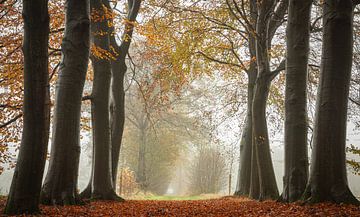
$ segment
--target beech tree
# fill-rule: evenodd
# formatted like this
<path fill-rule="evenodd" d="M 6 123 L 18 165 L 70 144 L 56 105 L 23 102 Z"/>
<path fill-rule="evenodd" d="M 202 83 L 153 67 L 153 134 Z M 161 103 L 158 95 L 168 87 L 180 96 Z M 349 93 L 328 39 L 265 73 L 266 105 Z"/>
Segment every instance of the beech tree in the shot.
<path fill-rule="evenodd" d="M 23 32 L 24 21 L 22 18 L 22 1 L 16 0 L 7 0 L 1 2 L 0 19 L 1 33 L 0 38 L 0 136 L 0 174 L 7 169 L 15 167 L 16 161 L 16 153 L 13 152 L 14 149 L 18 150 L 21 142 L 21 137 L 23 125 L 23 115 L 22 111 L 24 94 L 23 75 L 24 63 L 22 47 L 24 33 Z M 49 51 L 48 59 L 49 63 L 49 79 L 50 91 L 54 83 L 60 59 L 60 42 L 62 38 L 63 18 L 63 1 L 50 1 L 48 4 L 48 13 L 51 14 L 50 18 Z"/>
<path fill-rule="evenodd" d="M 293 202 L 300 199 L 304 191 L 308 177 L 307 133 L 307 114 L 306 95 L 309 46 L 310 24 L 310 16 L 312 0 L 303 1 L 289 0 L 286 40 L 287 53 L 286 56 L 286 79 L 285 102 L 285 174 L 283 179 L 284 189 L 280 199 L 285 202 Z"/>
<path fill-rule="evenodd" d="M 110 134 L 109 143 L 111 163 L 111 176 L 113 189 L 115 194 L 119 157 L 121 144 L 124 127 L 125 115 L 125 101 L 124 78 L 127 69 L 126 60 L 131 42 L 136 18 L 140 8 L 141 0 L 132 0 L 128 1 L 128 12 L 123 34 L 121 38 L 122 40 L 119 46 L 115 38 L 116 34 L 114 26 L 113 14 L 110 3 L 109 1 L 105 0 L 95 6 L 101 5 L 103 9 L 96 9 L 94 6 L 94 11 L 101 11 L 100 14 L 104 14 L 105 18 L 99 19 L 100 15 L 94 16 L 95 22 L 101 22 L 97 28 L 103 28 L 100 30 L 93 30 L 93 37 L 98 37 L 102 42 L 94 43 L 94 47 L 93 64 L 94 70 L 97 61 L 102 63 L 102 69 L 107 71 L 110 70 L 111 75 L 109 87 L 110 91 L 108 97 L 109 108 L 108 109 L 110 113 L 108 117 Z M 94 172 L 94 168 L 96 163 L 94 154 L 93 157 L 93 166 L 89 183 L 81 194 L 81 197 L 90 199 L 92 190 L 92 181 L 95 175 Z M 92 105 L 94 105 L 94 94 L 90 98 Z M 94 144 L 93 153 L 95 154 L 96 140 L 93 140 Z M 92 106 L 92 115 L 95 116 L 94 109 L 96 107 Z M 98 119 L 93 118 L 92 123 L 93 121 L 94 126 Z M 121 199 L 114 195 L 113 195 L 113 199 Z M 110 63 L 110 69 L 108 69 L 106 65 Z M 99 32 L 105 33 L 102 36 Z M 93 131 L 94 135 L 95 137 L 95 131 Z"/>
<path fill-rule="evenodd" d="M 50 110 L 49 91 L 48 58 L 49 23 L 48 4 L 48 0 L 23 0 L 23 7 L 24 31 L 23 49 L 24 57 L 24 84 L 23 129 L 20 150 L 6 206 L 4 212 L 9 215 L 20 214 L 26 213 L 31 214 L 39 212 L 39 206 L 38 208 L 42 180 L 47 152 L 50 116 L 49 115 Z"/>
<path fill-rule="evenodd" d="M 256 26 L 256 52 L 257 70 L 258 70 L 254 92 L 252 109 L 253 141 L 253 148 L 252 152 L 254 153 L 252 160 L 252 172 L 259 175 L 259 188 L 250 186 L 251 190 L 259 189 L 259 192 L 254 191 L 250 192 L 250 197 L 262 200 L 265 199 L 276 199 L 278 196 L 278 191 L 276 183 L 274 171 L 271 158 L 270 148 L 266 118 L 266 106 L 271 82 L 275 77 L 283 68 L 284 61 L 274 70 L 270 69 L 269 51 L 271 47 L 272 40 L 277 29 L 281 25 L 288 6 L 288 0 L 283 0 L 281 1 L 263 1 L 257 5 L 258 16 Z M 253 185 L 258 183 L 253 178 L 251 184 Z M 256 163 L 258 171 L 254 171 Z"/>
<path fill-rule="evenodd" d="M 124 131 L 125 113 L 125 101 L 124 78 L 127 68 L 126 61 L 126 57 L 129 51 L 130 46 L 134 29 L 135 22 L 141 5 L 141 0 L 128 0 L 128 12 L 127 17 L 125 21 L 125 25 L 123 35 L 121 36 L 122 40 L 120 45 L 118 45 L 115 38 L 114 29 L 112 29 L 110 36 L 110 44 L 116 53 L 115 60 L 112 60 L 111 65 L 112 76 L 111 81 L 111 98 L 110 105 L 111 117 L 110 115 L 111 123 L 111 159 L 112 177 L 115 190 L 116 188 L 116 180 L 118 168 L 119 157 L 123 132 Z"/>
<path fill-rule="evenodd" d="M 189 191 L 193 194 L 215 194 L 220 192 L 224 187 L 226 183 L 225 175 L 226 169 L 226 162 L 225 158 L 221 153 L 216 147 L 200 147 L 195 156 L 191 165 L 191 169 L 189 177 Z"/>
<path fill-rule="evenodd" d="M 256 46 L 255 42 L 256 40 L 255 35 L 252 31 L 255 29 L 257 20 L 257 8 L 255 0 L 249 0 L 249 12 L 248 16 L 250 21 L 247 28 L 248 34 L 248 38 L 249 42 L 248 47 L 250 55 L 250 60 L 251 60 L 249 68 L 247 71 L 248 80 L 247 91 L 247 108 L 246 123 L 243 129 L 242 135 L 240 143 L 240 157 L 239 166 L 236 189 L 234 195 L 241 196 L 248 196 L 250 192 L 251 179 L 253 182 L 252 186 L 254 192 L 259 188 L 258 181 L 258 174 L 252 171 L 258 170 L 255 164 L 253 165 L 251 159 L 255 157 L 252 146 L 253 146 L 253 142 L 252 134 L 253 136 L 252 113 L 252 104 L 254 92 L 255 83 L 257 75 L 256 56 Z M 253 180 L 251 178 L 253 174 Z M 252 166 L 254 167 L 252 170 Z"/>
<path fill-rule="evenodd" d="M 325 0 L 323 6 L 323 41 L 319 88 L 318 90 L 314 131 L 313 149 L 312 153 L 310 175 L 303 197 L 304 200 L 311 203 L 327 201 L 339 203 L 345 203 L 360 204 L 351 192 L 348 186 L 345 158 L 346 127 L 347 121 L 347 112 L 350 80 L 352 64 L 353 38 L 353 10 L 358 1 L 346 0 Z"/>
<path fill-rule="evenodd" d="M 112 15 L 111 11 L 107 6 L 109 5 L 107 1 L 99 0 L 90 0 L 91 16 L 91 24 L 92 52 L 91 58 L 94 76 L 91 98 L 92 128 L 93 132 L 93 145 L 92 168 L 90 180 L 88 186 L 81 194 L 81 198 L 87 198 L 103 200 L 124 200 L 117 196 L 115 190 L 112 177 L 111 160 L 111 141 L 110 118 L 110 109 L 109 105 L 110 101 L 111 65 L 111 59 L 114 57 L 110 50 L 110 32 L 109 21 Z"/>
<path fill-rule="evenodd" d="M 80 203 L 77 191 L 77 185 L 80 150 L 80 115 L 83 89 L 88 65 L 89 55 L 90 15 L 89 0 L 68 0 L 65 5 L 66 13 L 65 35 L 62 44 L 62 59 L 56 89 L 54 114 L 52 143 L 50 161 L 48 172 L 42 190 L 41 199 L 44 204 L 64 205 L 65 204 L 76 204 Z"/>
<path fill-rule="evenodd" d="M 267 132 L 265 109 L 269 89 L 271 82 L 280 71 L 284 69 L 285 61 L 275 67 L 270 54 L 275 48 L 270 45 L 275 33 L 284 20 L 284 16 L 287 10 L 288 1 L 271 1 L 267 7 L 262 12 L 262 27 L 257 29 L 260 11 L 260 7 L 264 7 L 265 2 L 249 1 L 238 2 L 234 1 L 219 2 L 206 4 L 207 10 L 202 9 L 206 6 L 193 4 L 189 7 L 175 6 L 171 4 L 161 4 L 160 8 L 166 8 L 169 12 L 169 25 L 177 24 L 185 20 L 183 25 L 187 28 L 179 33 L 186 38 L 188 33 L 192 42 L 177 40 L 190 45 L 187 52 L 182 46 L 174 45 L 181 48 L 175 49 L 174 56 L 178 59 L 172 60 L 172 67 L 175 73 L 168 73 L 172 75 L 177 73 L 174 69 L 181 68 L 186 69 L 186 66 L 192 66 L 189 74 L 193 73 L 197 75 L 205 72 L 210 69 L 208 75 L 218 70 L 227 75 L 230 74 L 240 80 L 244 77 L 242 72 L 246 72 L 248 76 L 248 102 L 249 109 L 247 113 L 248 118 L 243 131 L 241 145 L 241 155 L 236 195 L 247 195 L 250 189 L 254 190 L 252 197 L 258 199 L 259 181 L 257 174 L 259 168 L 256 159 L 257 152 L 252 147 L 254 125 L 253 120 L 253 95 L 256 80 L 266 80 L 262 85 L 263 89 L 259 89 L 258 93 L 266 97 L 258 97 L 261 105 L 255 106 L 256 110 L 265 113 L 261 116 L 257 115 L 257 128 Z M 167 32 L 162 29 L 156 37 L 151 37 L 149 41 L 155 41 L 160 38 L 156 45 L 160 44 L 170 45 L 175 37 L 166 37 Z M 257 79 L 258 65 L 258 54 L 263 55 L 262 64 L 266 64 L 268 71 Z M 265 183 L 271 183 L 267 177 L 275 177 L 271 169 L 263 168 L 264 173 L 272 174 L 271 176 L 263 175 L 264 189 L 268 188 Z M 270 156 L 270 148 L 260 149 L 261 156 Z M 261 167 L 268 167 L 271 163 L 271 156 L 264 160 Z M 161 14 L 160 24 L 156 28 L 162 27 L 161 25 L 166 16 Z M 197 62 L 202 63 L 199 72 L 195 71 Z M 209 37 L 211 34 L 211 42 L 203 37 Z M 248 52 L 244 52 L 244 47 L 249 47 Z M 275 178 L 272 184 L 268 184 L 276 187 Z M 266 40 L 265 45 L 256 46 Z M 188 25 L 190 18 L 192 24 Z M 264 32 L 261 36 L 257 33 Z M 258 47 L 262 49 L 256 52 Z M 154 22 L 150 22 L 152 27 Z M 183 62 L 185 66 L 180 66 Z M 185 78 L 190 75 L 186 74 Z"/>

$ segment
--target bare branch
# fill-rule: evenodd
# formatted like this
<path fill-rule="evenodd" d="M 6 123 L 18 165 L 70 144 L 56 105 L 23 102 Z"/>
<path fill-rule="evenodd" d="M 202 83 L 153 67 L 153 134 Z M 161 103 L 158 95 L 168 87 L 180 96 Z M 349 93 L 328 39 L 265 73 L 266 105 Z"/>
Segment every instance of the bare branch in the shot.
<path fill-rule="evenodd" d="M 4 123 L 0 124 L 0 129 L 3 128 L 4 128 L 18 120 L 18 119 L 22 117 L 23 114 L 20 114 L 16 116 L 10 120 Z"/>

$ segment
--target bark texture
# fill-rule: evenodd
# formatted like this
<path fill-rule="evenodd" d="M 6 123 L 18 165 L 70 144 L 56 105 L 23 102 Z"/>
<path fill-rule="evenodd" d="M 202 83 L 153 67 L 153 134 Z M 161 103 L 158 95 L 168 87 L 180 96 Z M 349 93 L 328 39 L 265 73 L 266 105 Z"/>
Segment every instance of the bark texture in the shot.
<path fill-rule="evenodd" d="M 82 95 L 88 64 L 89 56 L 89 37 L 90 33 L 89 0 L 68 0 L 65 5 L 66 9 L 66 14 L 65 35 L 62 44 L 62 60 L 56 88 L 52 144 L 49 168 L 42 190 L 41 197 L 42 203 L 46 204 L 59 205 L 78 204 L 80 202 L 77 191 L 77 185 L 80 150 L 80 123 Z"/>
<path fill-rule="evenodd" d="M 250 57 L 251 61 L 250 66 L 247 72 L 248 79 L 247 96 L 247 114 L 245 127 L 244 127 L 240 144 L 240 154 L 239 169 L 236 188 L 234 195 L 239 196 L 249 196 L 250 190 L 251 181 L 252 165 L 252 145 L 253 147 L 252 138 L 252 105 L 254 90 L 255 83 L 257 75 L 256 58 L 256 40 L 254 35 L 250 32 L 248 33 L 249 43 L 249 49 Z M 255 29 L 257 18 L 256 0 L 252 0 L 250 3 L 250 24 L 249 29 Z M 254 179 L 258 179 L 258 177 L 254 175 Z M 254 169 L 258 169 L 255 166 Z"/>
<path fill-rule="evenodd" d="M 323 20 L 324 25 L 323 30 L 323 43 L 320 76 L 320 81 L 317 98 L 316 115 L 314 130 L 314 144 L 312 154 L 310 176 L 304 195 L 304 199 L 310 203 L 329 201 L 337 203 L 346 203 L 359 204 L 359 202 L 353 195 L 349 189 L 347 178 L 345 158 L 345 149 L 348 99 L 352 62 L 353 36 L 353 4 L 351 0 L 326 0 L 323 5 L 323 11 L 324 15 Z"/>
<path fill-rule="evenodd" d="M 310 16 L 312 1 L 308 0 L 300 1 L 290 0 L 286 39 L 287 45 L 286 68 L 286 81 L 285 104 L 285 174 L 283 179 L 284 189 L 282 194 L 280 200 L 284 202 L 293 202 L 299 200 L 305 189 L 308 177 L 308 164 L 307 141 L 307 115 L 306 102 L 307 70 L 309 49 L 310 21 Z"/>
<path fill-rule="evenodd" d="M 111 171 L 110 127 L 109 114 L 110 114 L 109 105 L 110 84 L 111 78 L 111 69 L 110 58 L 103 56 L 93 56 L 92 60 L 92 64 L 94 72 L 94 78 L 92 92 L 91 108 L 93 115 L 93 139 L 94 143 L 93 172 L 91 190 L 91 199 L 98 200 L 122 200 L 116 194 L 113 187 Z M 91 31 L 93 43 L 96 48 L 110 52 L 109 29 L 105 8 L 103 6 L 104 2 L 100 0 L 91 0 L 91 10 L 95 15 L 91 21 Z"/>
<path fill-rule="evenodd" d="M 271 47 L 271 41 L 275 33 L 277 28 L 281 25 L 281 21 L 285 14 L 288 3 L 288 0 L 279 1 L 279 2 L 270 0 L 268 1 L 262 1 L 257 4 L 258 8 L 258 17 L 256 25 L 256 58 L 258 71 L 254 93 L 252 110 L 253 114 L 252 120 L 253 122 L 253 150 L 257 161 L 259 180 L 260 189 L 257 196 L 253 192 L 251 195 L 252 198 L 261 200 L 278 198 L 278 191 L 273 167 L 271 157 L 266 118 L 266 104 L 272 79 L 280 72 L 278 71 L 271 71 L 270 66 L 269 51 Z"/>
<path fill-rule="evenodd" d="M 7 203 L 4 212 L 9 215 L 22 214 L 33 214 L 39 212 L 39 201 L 41 186 L 47 151 L 49 132 L 49 111 L 50 113 L 49 99 L 48 51 L 49 27 L 48 0 L 23 0 L 24 33 L 23 49 L 24 57 L 24 89 L 23 128 L 22 137 L 18 159 L 11 185 Z"/>
<path fill-rule="evenodd" d="M 125 116 L 125 101 L 124 78 L 127 68 L 126 62 L 125 62 L 130 46 L 134 29 L 134 25 L 141 5 L 141 0 L 128 0 L 128 11 L 127 20 L 122 37 L 121 45 L 118 45 L 115 39 L 114 34 L 111 34 L 110 39 L 111 46 L 114 48 L 117 53 L 116 59 L 111 62 L 112 75 L 111 82 L 111 159 L 112 177 L 115 190 L 116 188 L 116 181 L 118 166 L 120 150 L 122 141 L 122 137 L 124 128 Z"/>

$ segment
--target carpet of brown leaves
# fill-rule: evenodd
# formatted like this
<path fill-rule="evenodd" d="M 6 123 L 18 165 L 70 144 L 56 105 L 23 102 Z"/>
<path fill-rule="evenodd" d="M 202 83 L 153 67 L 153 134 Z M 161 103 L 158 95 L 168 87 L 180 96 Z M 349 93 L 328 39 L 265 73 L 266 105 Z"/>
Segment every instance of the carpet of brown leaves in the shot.
<path fill-rule="evenodd" d="M 137 216 L 141 217 L 160 216 L 202 216 L 206 217 L 215 216 L 221 217 L 222 216 L 244 216 L 248 217 L 252 216 L 256 217 L 263 216 L 289 217 L 294 216 L 298 217 L 305 216 L 321 216 L 328 217 L 332 216 L 341 217 L 353 217 L 360 216 L 360 207 L 348 205 L 322 204 L 304 206 L 297 204 L 285 204 L 272 201 L 259 202 L 238 198 L 223 198 L 219 199 L 202 200 L 184 201 L 163 201 L 141 200 L 131 200 L 124 202 L 93 202 L 83 206 L 69 206 L 59 207 L 41 206 L 42 214 L 38 216 L 55 216 L 53 217 L 70 216 L 76 217 L 85 216 Z M 2 213 L 4 207 L 5 201 L 1 199 L 0 204 L 0 209 Z"/>

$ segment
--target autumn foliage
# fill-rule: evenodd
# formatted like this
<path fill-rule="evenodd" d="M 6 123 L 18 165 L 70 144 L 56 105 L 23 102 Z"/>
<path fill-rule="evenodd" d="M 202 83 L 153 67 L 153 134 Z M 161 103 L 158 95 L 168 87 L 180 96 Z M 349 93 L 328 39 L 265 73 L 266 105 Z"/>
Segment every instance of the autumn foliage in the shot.
<path fill-rule="evenodd" d="M 23 32 L 23 22 L 20 4 L 18 0 L 8 0 L 0 4 L 0 25 L 2 28 L 0 38 L 0 128 L 0 174 L 7 168 L 14 168 L 16 156 L 13 150 L 17 150 L 20 142 L 22 129 L 22 119 L 23 81 L 23 54 L 22 50 Z M 49 2 L 49 13 L 52 14 L 50 23 L 49 46 L 49 75 L 52 94 L 54 91 L 54 86 L 57 75 L 56 74 L 59 67 L 60 59 L 60 47 L 64 26 L 64 19 L 63 2 Z"/>

